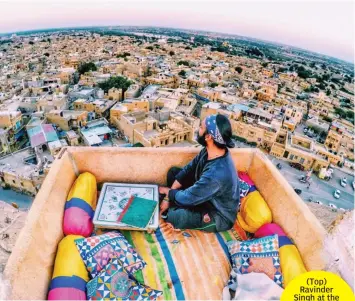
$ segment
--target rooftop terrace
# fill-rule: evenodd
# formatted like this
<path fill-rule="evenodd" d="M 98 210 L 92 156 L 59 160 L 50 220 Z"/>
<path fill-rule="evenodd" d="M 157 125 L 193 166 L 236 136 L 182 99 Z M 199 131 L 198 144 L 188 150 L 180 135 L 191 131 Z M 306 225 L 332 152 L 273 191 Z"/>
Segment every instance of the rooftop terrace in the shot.
<path fill-rule="evenodd" d="M 63 219 L 63 210 L 67 195 L 77 175 L 85 170 L 94 174 L 98 183 L 110 182 L 129 183 L 155 183 L 159 185 L 165 185 L 167 171 L 173 166 L 183 166 L 187 163 L 200 151 L 196 148 L 175 147 L 169 148 L 124 148 L 70 147 L 61 151 L 54 163 L 32 205 L 26 225 L 22 231 L 6 267 L 5 274 L 10 281 L 12 288 L 11 299 L 44 299 L 47 293 L 58 242 L 62 239 L 63 235 L 61 227 Z M 307 269 L 318 270 L 324 268 L 326 263 L 322 254 L 324 246 L 325 231 L 319 222 L 272 163 L 258 149 L 232 149 L 231 154 L 236 168 L 240 171 L 247 171 L 257 188 L 268 204 L 273 216 L 273 221 L 281 226 L 289 237 L 295 242 Z M 30 269 L 32 277 L 27 277 Z"/>
<path fill-rule="evenodd" d="M 26 178 L 30 178 L 33 176 L 38 176 L 38 169 L 36 165 L 28 163 L 27 159 L 34 156 L 34 153 L 31 147 L 28 147 L 13 153 L 6 156 L 0 157 L 0 172 L 4 172 L 12 174 L 16 176 L 20 176 Z"/>

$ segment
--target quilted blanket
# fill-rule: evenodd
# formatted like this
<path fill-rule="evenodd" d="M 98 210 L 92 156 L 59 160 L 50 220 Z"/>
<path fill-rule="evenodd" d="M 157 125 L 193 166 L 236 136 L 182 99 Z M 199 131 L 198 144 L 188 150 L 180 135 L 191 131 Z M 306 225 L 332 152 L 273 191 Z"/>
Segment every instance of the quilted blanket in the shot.
<path fill-rule="evenodd" d="M 122 231 L 127 240 L 131 243 L 146 262 L 147 266 L 143 270 L 138 272 L 134 275 L 138 281 L 155 289 L 163 291 L 163 295 L 158 299 L 163 300 L 190 300 L 188 299 L 212 300 L 221 299 L 223 289 L 229 279 L 231 268 L 230 260 L 226 242 L 233 240 L 240 240 L 238 234 L 233 230 L 217 233 L 207 233 L 195 230 L 187 230 L 180 232 L 176 232 L 163 222 L 154 234 L 138 231 Z"/>

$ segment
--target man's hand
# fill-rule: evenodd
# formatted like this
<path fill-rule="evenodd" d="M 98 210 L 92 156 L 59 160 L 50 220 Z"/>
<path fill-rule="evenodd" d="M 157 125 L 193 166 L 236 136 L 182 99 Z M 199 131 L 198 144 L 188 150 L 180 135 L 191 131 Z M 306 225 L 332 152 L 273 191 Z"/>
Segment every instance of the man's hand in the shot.
<path fill-rule="evenodd" d="M 176 179 L 171 187 L 171 189 L 180 189 L 182 186 Z"/>
<path fill-rule="evenodd" d="M 161 202 L 160 207 L 160 216 L 167 210 L 169 209 L 170 203 L 170 202 L 165 200 Z"/>
<path fill-rule="evenodd" d="M 170 189 L 169 187 L 159 187 L 159 193 L 162 194 L 166 194 L 164 195 L 168 196 Z"/>

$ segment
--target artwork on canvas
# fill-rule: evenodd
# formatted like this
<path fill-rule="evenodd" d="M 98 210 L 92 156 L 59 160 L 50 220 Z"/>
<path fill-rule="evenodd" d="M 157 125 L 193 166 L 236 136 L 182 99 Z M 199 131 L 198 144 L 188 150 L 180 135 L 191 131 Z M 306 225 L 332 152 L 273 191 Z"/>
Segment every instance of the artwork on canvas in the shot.
<path fill-rule="evenodd" d="M 112 183 L 105 183 L 101 191 L 94 218 L 94 225 L 98 228 L 109 228 L 113 229 L 128 228 L 134 228 L 117 221 L 119 217 L 132 195 L 142 198 L 153 200 L 159 202 L 158 185 L 142 184 Z M 158 222 L 159 210 L 156 210 L 146 229 L 156 229 L 158 226 Z"/>

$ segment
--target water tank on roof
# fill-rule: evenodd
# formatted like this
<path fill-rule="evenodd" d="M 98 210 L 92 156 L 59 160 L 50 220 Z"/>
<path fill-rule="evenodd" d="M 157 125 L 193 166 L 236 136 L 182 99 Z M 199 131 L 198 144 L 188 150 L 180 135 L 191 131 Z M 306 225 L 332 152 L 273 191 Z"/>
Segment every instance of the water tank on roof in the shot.
<path fill-rule="evenodd" d="M 97 97 L 99 98 L 103 98 L 104 96 L 104 91 L 101 89 L 97 91 Z"/>

